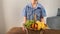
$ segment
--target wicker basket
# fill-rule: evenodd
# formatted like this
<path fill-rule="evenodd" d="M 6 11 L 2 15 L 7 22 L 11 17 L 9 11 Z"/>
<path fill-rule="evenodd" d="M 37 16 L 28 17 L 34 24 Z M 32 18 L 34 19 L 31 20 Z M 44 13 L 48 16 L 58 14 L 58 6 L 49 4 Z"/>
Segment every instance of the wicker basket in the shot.
<path fill-rule="evenodd" d="M 42 30 L 43 29 L 39 30 L 27 29 L 28 33 L 29 34 L 40 34 L 40 33 Z"/>

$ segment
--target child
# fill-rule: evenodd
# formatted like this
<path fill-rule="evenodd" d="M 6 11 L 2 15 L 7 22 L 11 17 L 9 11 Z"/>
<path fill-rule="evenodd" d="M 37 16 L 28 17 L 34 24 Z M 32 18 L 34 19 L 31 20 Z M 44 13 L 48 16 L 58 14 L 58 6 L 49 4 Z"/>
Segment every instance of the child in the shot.
<path fill-rule="evenodd" d="M 46 13 L 44 8 L 39 2 L 38 4 L 38 0 L 31 0 L 31 3 L 26 5 L 23 11 L 24 17 L 24 22 L 25 24 L 27 20 L 33 20 L 34 18 L 34 13 L 36 16 L 36 20 L 41 21 L 45 23 L 44 18 L 46 15 Z"/>

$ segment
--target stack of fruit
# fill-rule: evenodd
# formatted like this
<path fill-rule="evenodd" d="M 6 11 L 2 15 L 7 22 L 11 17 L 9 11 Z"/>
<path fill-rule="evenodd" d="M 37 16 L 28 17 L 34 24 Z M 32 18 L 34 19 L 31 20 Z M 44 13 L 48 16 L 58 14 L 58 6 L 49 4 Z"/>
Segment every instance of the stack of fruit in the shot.
<path fill-rule="evenodd" d="M 31 28 L 32 29 L 36 30 L 47 29 L 49 27 L 45 24 L 43 23 L 45 22 L 36 21 L 36 23 L 34 23 L 34 20 L 27 20 L 26 24 L 25 22 L 25 27 L 29 29 Z"/>

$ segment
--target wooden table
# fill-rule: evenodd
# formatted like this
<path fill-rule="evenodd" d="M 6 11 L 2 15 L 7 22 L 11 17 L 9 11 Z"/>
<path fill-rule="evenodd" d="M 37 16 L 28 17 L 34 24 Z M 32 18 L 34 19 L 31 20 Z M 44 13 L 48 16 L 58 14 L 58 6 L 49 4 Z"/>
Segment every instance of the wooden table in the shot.
<path fill-rule="evenodd" d="M 36 31 L 28 30 L 28 34 L 60 34 L 60 30 L 50 29 L 45 29 L 47 30 Z"/>
<path fill-rule="evenodd" d="M 28 34 L 60 34 L 60 30 L 50 29 L 45 29 L 47 30 L 36 31 L 28 30 Z M 22 27 L 12 27 L 14 28 L 10 29 L 11 30 L 6 33 L 8 34 L 26 34 L 27 32 L 22 30 Z"/>

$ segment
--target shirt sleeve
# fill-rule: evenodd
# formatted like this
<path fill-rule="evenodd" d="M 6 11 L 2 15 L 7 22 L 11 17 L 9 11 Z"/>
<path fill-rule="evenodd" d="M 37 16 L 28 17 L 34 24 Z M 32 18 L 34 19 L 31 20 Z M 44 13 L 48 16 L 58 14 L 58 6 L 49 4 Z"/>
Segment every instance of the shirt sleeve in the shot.
<path fill-rule="evenodd" d="M 27 7 L 23 8 L 22 14 L 25 18 L 27 15 L 26 8 Z"/>
<path fill-rule="evenodd" d="M 42 16 L 45 17 L 46 17 L 46 12 L 43 6 L 42 9 Z"/>

